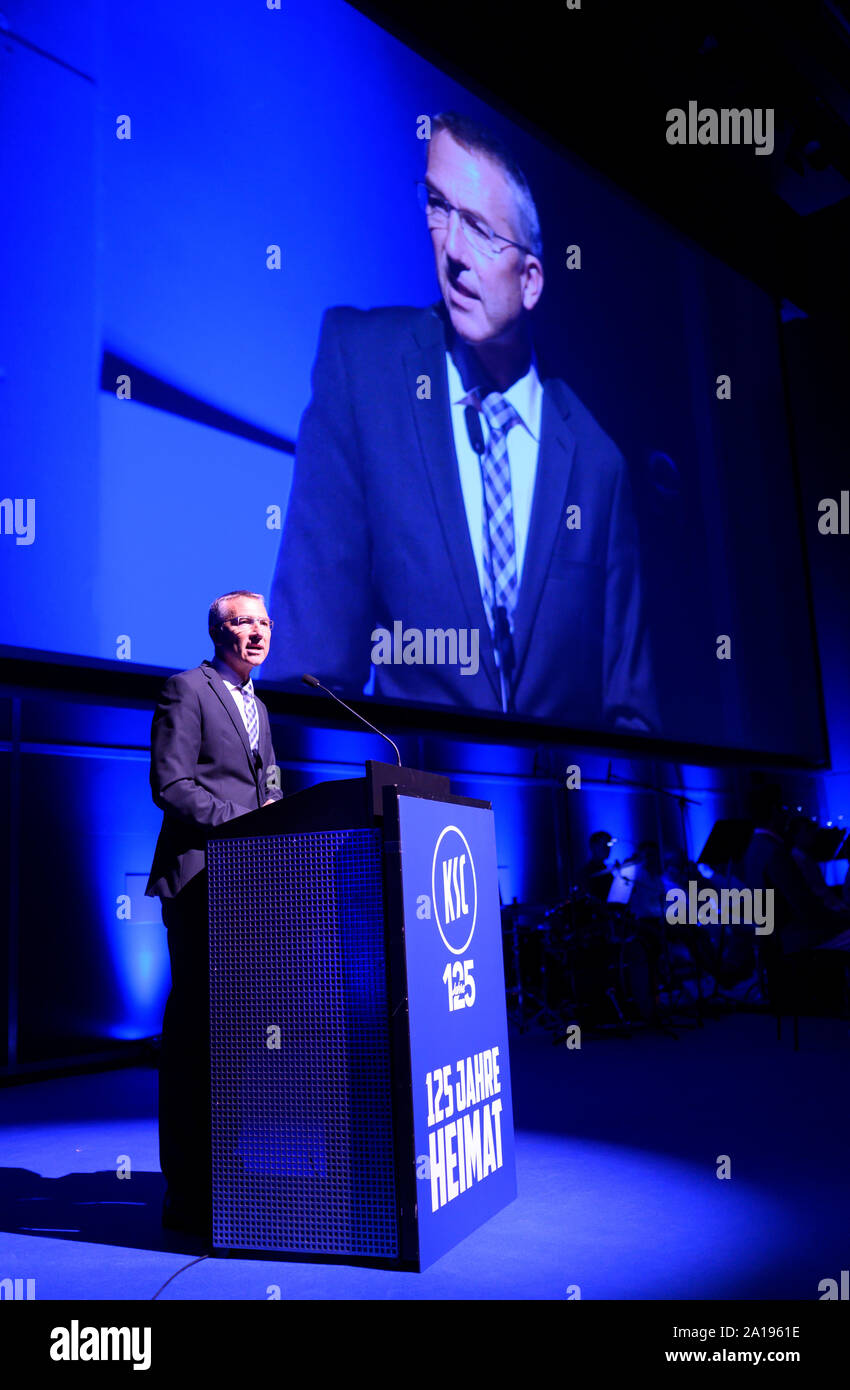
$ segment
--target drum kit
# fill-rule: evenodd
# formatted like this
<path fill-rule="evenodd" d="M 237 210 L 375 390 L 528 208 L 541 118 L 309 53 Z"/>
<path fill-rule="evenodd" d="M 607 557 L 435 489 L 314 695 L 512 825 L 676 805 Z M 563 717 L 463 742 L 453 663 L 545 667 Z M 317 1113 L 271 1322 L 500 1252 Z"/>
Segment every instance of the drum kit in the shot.
<path fill-rule="evenodd" d="M 572 1023 L 594 1033 L 624 1033 L 650 1025 L 672 1034 L 674 1026 L 693 1026 L 694 1005 L 699 1016 L 703 999 L 701 967 L 698 949 L 690 952 L 692 969 L 687 971 L 695 983 L 690 995 L 681 989 L 681 964 L 673 959 L 664 922 L 634 918 L 626 904 L 601 900 L 590 893 L 577 891 L 554 907 L 515 903 L 502 909 L 502 926 L 507 998 L 510 1015 L 522 1032 L 535 1025 L 553 1032 L 553 1043 L 563 1042 Z"/>

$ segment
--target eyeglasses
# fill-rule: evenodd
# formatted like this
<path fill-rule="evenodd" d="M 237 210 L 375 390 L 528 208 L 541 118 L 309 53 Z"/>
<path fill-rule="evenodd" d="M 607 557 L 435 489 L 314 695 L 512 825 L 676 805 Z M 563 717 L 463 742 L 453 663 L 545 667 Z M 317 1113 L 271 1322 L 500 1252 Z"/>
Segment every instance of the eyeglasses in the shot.
<path fill-rule="evenodd" d="M 222 624 L 227 623 L 237 628 L 246 627 L 253 627 L 255 624 L 270 631 L 274 628 L 274 621 L 269 618 L 257 618 L 244 615 L 240 615 L 222 620 Z"/>
<path fill-rule="evenodd" d="M 509 246 L 533 255 L 531 249 L 497 233 L 478 217 L 471 213 L 455 207 L 426 183 L 419 180 L 416 185 L 419 204 L 425 213 L 430 228 L 441 228 L 447 226 L 452 210 L 457 212 L 464 237 L 473 249 L 492 258 L 500 254 Z"/>

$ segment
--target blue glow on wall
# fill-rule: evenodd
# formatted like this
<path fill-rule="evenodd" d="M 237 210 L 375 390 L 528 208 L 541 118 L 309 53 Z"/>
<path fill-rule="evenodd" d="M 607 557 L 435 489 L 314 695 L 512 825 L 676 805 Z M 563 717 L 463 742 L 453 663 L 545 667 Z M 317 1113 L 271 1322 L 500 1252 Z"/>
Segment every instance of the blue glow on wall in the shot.
<path fill-rule="evenodd" d="M 80 810 L 90 834 L 91 870 L 100 903 L 102 940 L 111 962 L 115 983 L 108 1014 L 103 1018 L 103 1032 L 112 1038 L 130 1040 L 159 1035 L 170 979 L 166 929 L 162 922 L 159 900 L 142 896 L 161 818 L 150 797 L 147 756 L 106 760 L 97 791 Z M 129 909 L 130 917 L 118 916 Z"/>

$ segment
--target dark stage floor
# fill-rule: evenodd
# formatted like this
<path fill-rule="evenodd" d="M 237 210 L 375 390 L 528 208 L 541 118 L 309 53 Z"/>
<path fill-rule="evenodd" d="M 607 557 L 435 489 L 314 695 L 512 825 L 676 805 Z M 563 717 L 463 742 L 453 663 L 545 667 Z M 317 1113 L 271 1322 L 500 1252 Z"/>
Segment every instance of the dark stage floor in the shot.
<path fill-rule="evenodd" d="M 511 1036 L 519 1192 L 517 1201 L 422 1275 L 280 1261 L 208 1258 L 192 1240 L 168 1236 L 158 1225 L 163 1184 L 157 1161 L 156 1072 L 139 1068 L 12 1087 L 0 1094 L 0 1277 L 34 1279 L 37 1299 L 152 1299 L 242 1299 L 293 1298 L 364 1299 L 567 1299 L 569 1286 L 579 1286 L 582 1299 L 818 1299 L 818 1283 L 850 1267 L 850 1120 L 846 1101 L 850 1040 L 846 1022 L 802 1019 L 800 1052 L 793 1053 L 789 1026 L 780 1044 L 769 1016 L 739 1014 L 708 1021 L 702 1030 L 587 1040 L 580 1052 L 555 1047 L 544 1033 Z M 729 1155 L 731 1178 L 716 1177 L 720 1155 Z M 114 1174 L 123 1154 L 133 1176 L 119 1181 Z"/>

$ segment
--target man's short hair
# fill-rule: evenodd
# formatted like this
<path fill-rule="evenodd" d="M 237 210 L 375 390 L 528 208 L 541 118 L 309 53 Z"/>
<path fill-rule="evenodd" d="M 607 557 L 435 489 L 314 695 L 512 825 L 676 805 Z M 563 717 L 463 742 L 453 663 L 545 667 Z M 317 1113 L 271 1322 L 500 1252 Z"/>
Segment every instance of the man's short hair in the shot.
<path fill-rule="evenodd" d="M 224 594 L 215 599 L 210 606 L 208 617 L 208 627 L 209 633 L 214 643 L 216 633 L 222 624 L 221 605 L 229 600 L 242 597 L 257 599 L 265 604 L 264 595 L 252 591 L 240 590 Z"/>
<path fill-rule="evenodd" d="M 539 220 L 531 190 L 524 173 L 505 145 L 487 129 L 469 118 L 453 111 L 438 113 L 431 122 L 431 140 L 442 130 L 446 130 L 456 142 L 468 150 L 486 155 L 502 169 L 514 192 L 517 212 L 519 240 L 538 258 L 542 258 L 543 248 Z"/>

